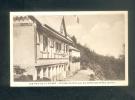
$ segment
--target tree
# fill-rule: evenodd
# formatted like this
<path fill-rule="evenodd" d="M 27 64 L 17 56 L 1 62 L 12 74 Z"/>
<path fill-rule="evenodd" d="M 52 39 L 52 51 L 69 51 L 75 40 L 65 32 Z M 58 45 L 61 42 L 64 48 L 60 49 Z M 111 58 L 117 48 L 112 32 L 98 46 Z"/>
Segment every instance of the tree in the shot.
<path fill-rule="evenodd" d="M 123 54 L 119 55 L 119 59 L 123 59 L 124 61 L 125 57 L 125 44 L 123 44 L 122 47 L 122 53 Z"/>
<path fill-rule="evenodd" d="M 74 47 L 77 43 L 77 40 L 75 36 L 74 35 L 70 38 L 72 39 L 74 44 L 73 43 Z"/>

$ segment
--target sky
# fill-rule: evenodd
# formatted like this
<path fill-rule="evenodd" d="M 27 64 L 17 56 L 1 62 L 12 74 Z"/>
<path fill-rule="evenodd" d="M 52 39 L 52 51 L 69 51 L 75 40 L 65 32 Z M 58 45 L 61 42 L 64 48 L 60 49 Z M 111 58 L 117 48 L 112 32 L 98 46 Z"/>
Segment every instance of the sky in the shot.
<path fill-rule="evenodd" d="M 102 55 L 113 56 L 116 58 L 118 58 L 121 53 L 122 55 L 122 46 L 125 42 L 125 18 L 124 14 L 104 14 L 106 15 L 101 14 L 97 15 L 97 14 L 95 15 L 78 15 L 79 21 L 79 23 L 77 23 L 77 19 L 76 16 L 64 16 L 66 25 L 67 32 L 71 35 L 74 35 L 77 39 L 77 41 L 83 45 L 85 45 L 92 50 L 93 50 L 97 53 Z"/>

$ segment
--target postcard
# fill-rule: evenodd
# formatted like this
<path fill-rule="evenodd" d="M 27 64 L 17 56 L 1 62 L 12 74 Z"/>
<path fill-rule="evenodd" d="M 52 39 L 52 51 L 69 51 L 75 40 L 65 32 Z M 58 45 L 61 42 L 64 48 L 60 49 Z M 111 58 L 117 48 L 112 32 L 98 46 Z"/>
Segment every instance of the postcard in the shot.
<path fill-rule="evenodd" d="M 41 11 L 37 12 L 10 12 L 10 86 L 13 87 L 65 87 L 76 86 L 74 87 L 83 86 L 128 86 L 128 11 L 44 11 L 46 12 Z"/>

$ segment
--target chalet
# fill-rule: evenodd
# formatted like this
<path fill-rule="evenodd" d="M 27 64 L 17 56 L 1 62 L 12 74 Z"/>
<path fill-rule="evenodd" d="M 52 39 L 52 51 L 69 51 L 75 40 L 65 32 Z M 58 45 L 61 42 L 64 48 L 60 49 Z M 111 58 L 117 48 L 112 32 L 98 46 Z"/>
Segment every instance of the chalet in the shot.
<path fill-rule="evenodd" d="M 65 20 L 63 16 L 59 16 L 59 18 L 55 18 L 43 16 L 14 16 L 13 19 L 13 66 L 18 66 L 26 70 L 25 74 L 33 76 L 33 80 L 43 80 L 48 79 L 52 81 L 64 80 L 69 72 L 73 73 L 78 70 L 80 69 L 80 60 L 79 62 L 80 56 L 80 52 L 77 48 L 73 47 L 73 42 L 69 34 L 67 33 L 66 28 Z"/>

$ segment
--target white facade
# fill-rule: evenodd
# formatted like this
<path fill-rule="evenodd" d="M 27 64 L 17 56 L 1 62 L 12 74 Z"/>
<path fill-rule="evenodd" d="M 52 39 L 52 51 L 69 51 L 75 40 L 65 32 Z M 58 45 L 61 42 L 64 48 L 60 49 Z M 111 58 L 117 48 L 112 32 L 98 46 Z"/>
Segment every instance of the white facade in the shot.
<path fill-rule="evenodd" d="M 79 63 L 75 64 L 77 65 L 70 63 L 70 56 L 80 57 L 80 54 L 78 50 L 77 52 L 73 50 L 70 53 L 70 46 L 72 46 L 73 42 L 71 38 L 67 35 L 66 30 L 64 18 L 64 16 L 61 20 L 61 32 L 57 32 L 57 31 L 46 24 L 47 25 L 42 25 L 38 19 L 38 18 L 31 16 L 14 16 L 14 24 L 13 28 L 14 38 L 14 65 L 20 66 L 26 70 L 27 74 L 31 75 L 33 76 L 33 80 L 37 80 L 54 81 L 62 80 L 67 77 L 67 72 L 71 70 L 68 69 L 74 69 L 74 71 L 78 70 L 80 68 L 80 64 Z M 20 50 L 23 55 L 19 55 Z M 24 45 L 20 45 L 20 43 L 22 44 Z"/>

